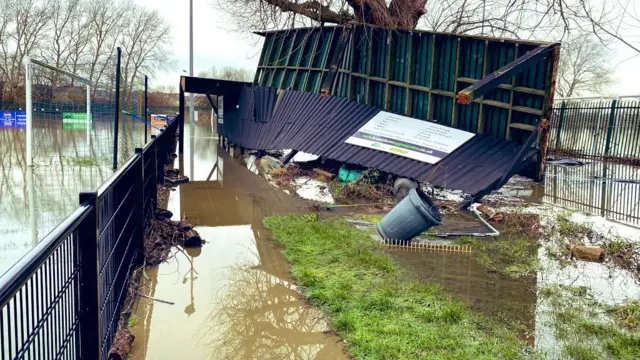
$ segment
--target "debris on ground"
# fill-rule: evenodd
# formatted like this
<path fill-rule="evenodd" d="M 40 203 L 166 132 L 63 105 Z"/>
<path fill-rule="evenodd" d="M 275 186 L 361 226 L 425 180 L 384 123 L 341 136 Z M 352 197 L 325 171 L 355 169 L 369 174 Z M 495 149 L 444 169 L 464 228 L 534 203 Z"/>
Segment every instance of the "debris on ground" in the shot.
<path fill-rule="evenodd" d="M 321 179 L 325 181 L 329 181 L 333 179 L 335 175 L 332 173 L 328 171 L 322 169 L 316 168 L 315 167 L 312 171 L 318 175 L 320 181 L 320 179 Z"/>
<path fill-rule="evenodd" d="M 165 185 L 172 187 L 175 186 L 189 182 L 189 178 L 185 176 L 180 175 L 180 169 L 168 168 L 165 171 L 164 179 Z"/>
<path fill-rule="evenodd" d="M 568 249 L 572 255 L 576 258 L 583 260 L 589 261 L 600 262 L 604 260 L 605 256 L 605 249 L 597 247 L 591 247 L 578 245 L 576 246 L 568 246 Z"/>
<path fill-rule="evenodd" d="M 477 206 L 477 210 L 479 211 L 488 218 L 488 220 L 494 223 L 500 223 L 504 222 L 505 217 L 503 213 L 495 211 L 487 206 L 481 204 L 481 205 Z"/>
<path fill-rule="evenodd" d="M 121 326 L 119 330 L 116 332 L 113 343 L 108 355 L 108 360 L 121 360 L 126 359 L 132 345 L 135 339 L 135 337 L 129 328 Z"/>

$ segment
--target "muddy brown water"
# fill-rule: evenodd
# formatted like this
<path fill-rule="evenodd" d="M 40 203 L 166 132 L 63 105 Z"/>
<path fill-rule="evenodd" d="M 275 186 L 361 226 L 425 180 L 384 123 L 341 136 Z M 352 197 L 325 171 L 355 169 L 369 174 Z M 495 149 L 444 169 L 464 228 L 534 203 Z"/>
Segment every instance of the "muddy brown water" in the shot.
<path fill-rule="evenodd" d="M 186 155 L 176 161 L 189 174 L 192 161 L 194 181 L 180 187 L 170 195 L 168 207 L 175 215 L 188 218 L 207 242 L 202 248 L 184 253 L 177 250 L 168 262 L 146 271 L 141 292 L 149 297 L 174 302 L 173 306 L 142 297 L 134 310 L 135 324 L 132 329 L 136 338 L 129 359 L 336 359 L 347 358 L 342 340 L 329 332 L 330 327 L 323 313 L 306 303 L 290 277 L 288 264 L 281 254 L 281 250 L 262 223 L 264 216 L 297 213 L 304 206 L 302 202 L 280 191 L 217 149 L 216 140 L 201 134 L 191 144 L 187 143 Z M 189 148 L 196 150 L 192 159 Z"/>
<path fill-rule="evenodd" d="M 97 123 L 90 133 L 88 139 L 86 130 L 76 130 L 62 129 L 62 124 L 53 122 L 46 125 L 40 122 L 41 126 L 34 129 L 33 144 L 34 168 L 30 171 L 26 165 L 26 130 L 20 129 L 0 128 L 0 274 L 2 274 L 49 232 L 77 208 L 79 200 L 79 192 L 95 190 L 113 174 L 113 129 L 109 123 Z M 123 128 L 119 134 L 119 149 L 120 165 L 133 154 L 134 148 L 144 143 L 144 129 L 139 125 L 125 133 Z"/>

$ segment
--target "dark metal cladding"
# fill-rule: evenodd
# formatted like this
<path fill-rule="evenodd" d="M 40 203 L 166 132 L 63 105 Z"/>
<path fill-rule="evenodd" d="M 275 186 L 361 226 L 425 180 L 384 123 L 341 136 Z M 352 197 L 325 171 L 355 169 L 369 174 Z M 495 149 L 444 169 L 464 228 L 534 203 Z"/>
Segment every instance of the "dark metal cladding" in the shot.
<path fill-rule="evenodd" d="M 512 169 L 512 162 L 522 148 L 519 144 L 484 135 L 477 135 L 437 164 L 433 165 L 391 154 L 345 143 L 346 139 L 377 114 L 381 111 L 368 105 L 336 97 L 323 97 L 317 94 L 303 92 L 287 91 L 283 94 L 275 111 L 268 122 L 255 121 L 254 113 L 242 108 L 242 104 L 259 103 L 248 98 L 256 96 L 268 108 L 273 108 L 276 99 L 271 96 L 274 90 L 266 88 L 257 88 L 252 91 L 248 89 L 242 91 L 240 97 L 240 110 L 234 118 L 233 125 L 226 123 L 222 134 L 232 142 L 243 147 L 259 150 L 270 150 L 293 149 L 348 163 L 364 166 L 429 183 L 436 186 L 459 190 L 474 195 L 493 185 Z M 523 151 L 521 165 L 535 154 L 535 147 Z M 264 109 L 257 108 L 255 113 L 262 113 Z"/>

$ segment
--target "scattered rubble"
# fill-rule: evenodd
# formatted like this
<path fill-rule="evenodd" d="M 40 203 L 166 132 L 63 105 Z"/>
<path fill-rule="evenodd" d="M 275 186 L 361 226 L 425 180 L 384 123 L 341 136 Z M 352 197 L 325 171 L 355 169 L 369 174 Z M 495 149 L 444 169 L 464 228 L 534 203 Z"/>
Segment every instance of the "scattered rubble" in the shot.
<path fill-rule="evenodd" d="M 129 328 L 125 326 L 121 326 L 119 330 L 116 332 L 113 343 L 108 355 L 108 360 L 122 360 L 126 359 L 132 345 L 135 339 L 135 337 Z"/>

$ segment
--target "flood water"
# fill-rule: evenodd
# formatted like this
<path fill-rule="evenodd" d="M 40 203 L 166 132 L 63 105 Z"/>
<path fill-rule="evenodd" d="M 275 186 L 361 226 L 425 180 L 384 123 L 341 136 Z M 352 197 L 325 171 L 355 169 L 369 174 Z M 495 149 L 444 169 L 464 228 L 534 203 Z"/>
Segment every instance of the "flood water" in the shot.
<path fill-rule="evenodd" d="M 33 140 L 34 167 L 30 170 L 26 165 L 26 131 L 22 129 L 0 128 L 0 275 L 4 272 L 67 216 L 77 208 L 79 199 L 79 191 L 94 191 L 113 174 L 113 129 L 111 124 L 96 123 L 94 128 L 89 132 L 83 130 L 63 129 L 61 124 L 47 126 L 34 129 Z M 119 164 L 124 163 L 133 153 L 134 148 L 144 143 L 144 129 L 140 123 L 136 126 L 130 125 L 126 132 L 124 126 L 119 133 Z"/>
<path fill-rule="evenodd" d="M 178 159 L 176 164 L 189 175 L 193 164 L 192 182 L 181 186 L 170 195 L 168 207 L 174 214 L 175 220 L 182 216 L 197 225 L 196 229 L 207 242 L 201 249 L 189 250 L 185 254 L 178 250 L 168 262 L 146 271 L 142 291 L 146 296 L 175 303 L 171 305 L 141 297 L 134 312 L 136 323 L 132 330 L 136 338 L 129 359 L 172 359 L 345 359 L 343 342 L 336 336 L 328 333 L 330 329 L 326 319 L 320 311 L 306 304 L 290 277 L 288 264 L 262 224 L 264 216 L 295 213 L 301 210 L 302 203 L 279 190 L 218 150 L 216 140 L 203 128 L 199 128 L 192 145 L 195 150 L 192 163 L 189 141 L 185 147 L 185 156 Z"/>

